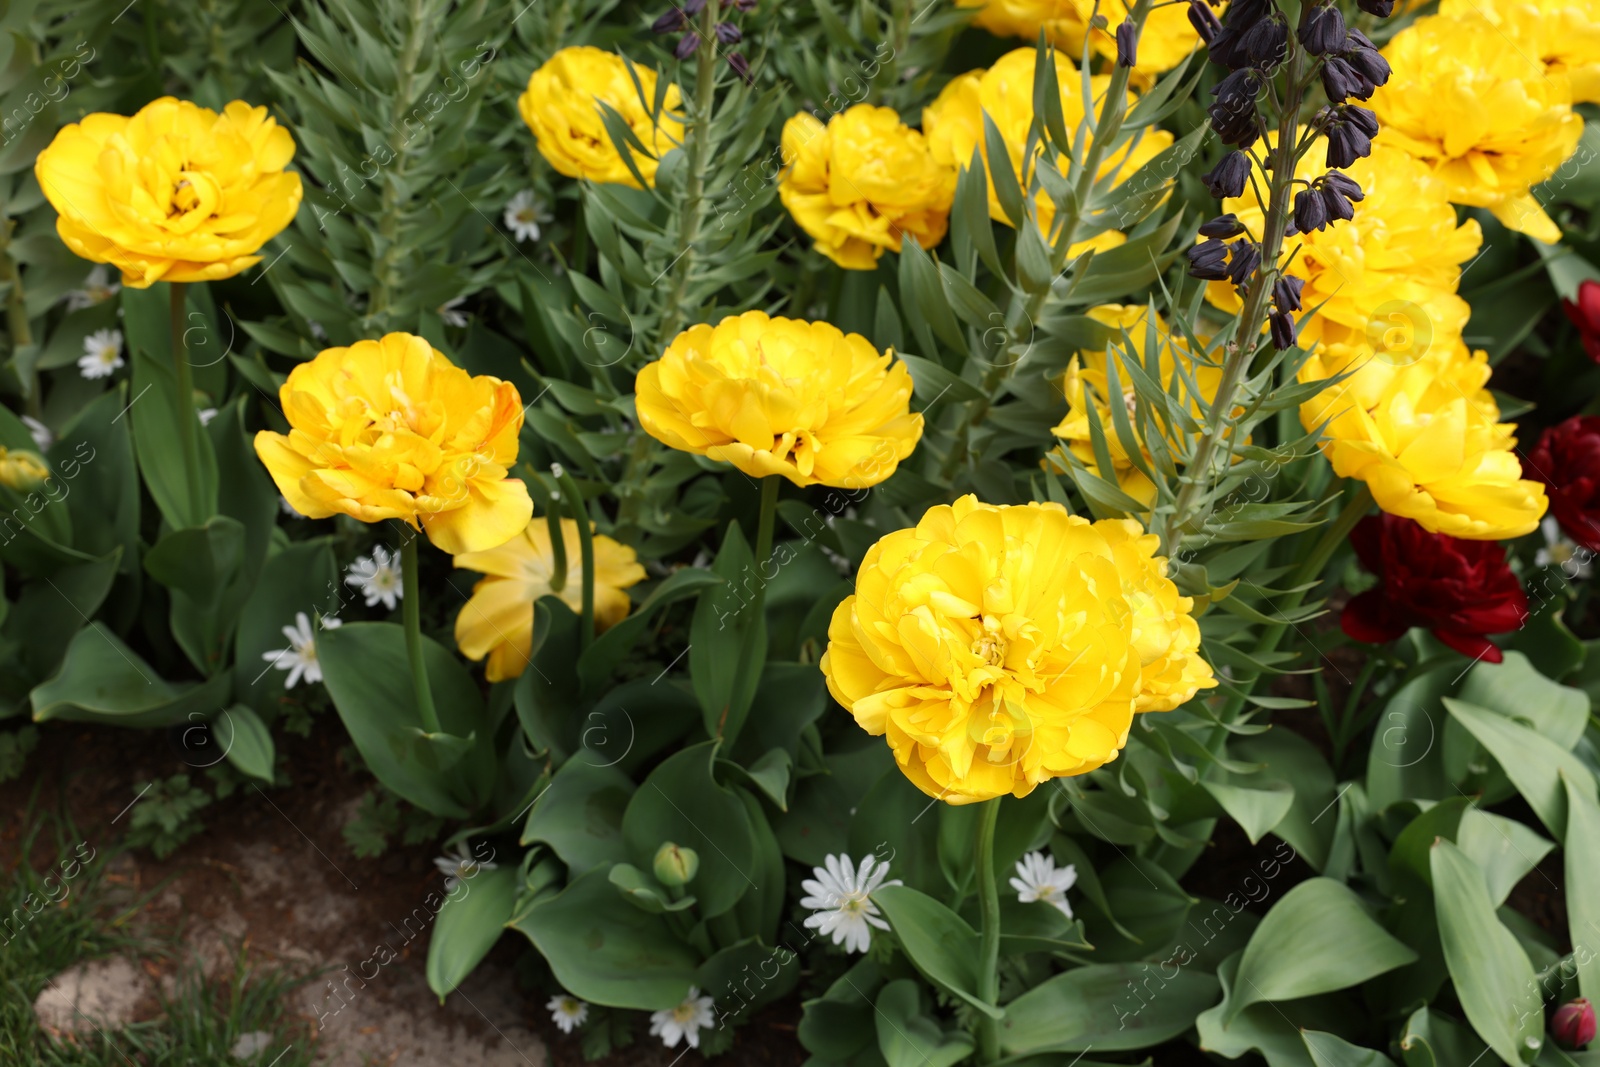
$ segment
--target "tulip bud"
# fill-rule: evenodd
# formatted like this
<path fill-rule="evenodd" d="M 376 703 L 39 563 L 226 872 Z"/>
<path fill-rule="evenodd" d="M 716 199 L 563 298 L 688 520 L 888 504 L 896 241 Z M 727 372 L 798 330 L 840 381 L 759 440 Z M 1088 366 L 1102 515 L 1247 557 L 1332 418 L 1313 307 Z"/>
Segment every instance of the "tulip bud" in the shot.
<path fill-rule="evenodd" d="M 27 493 L 39 488 L 50 476 L 50 471 L 42 457 L 31 451 L 0 448 L 0 484 L 18 492 Z"/>
<path fill-rule="evenodd" d="M 654 858 L 653 868 L 656 879 L 663 885 L 670 887 L 681 887 L 693 880 L 698 871 L 699 861 L 697 853 L 692 849 L 668 842 L 661 846 Z"/>
<path fill-rule="evenodd" d="M 1595 1037 L 1597 1027 L 1595 1010 L 1586 998 L 1577 998 L 1563 1005 L 1555 1011 L 1550 1020 L 1550 1032 L 1564 1048 L 1575 1049 L 1588 1045 Z"/>

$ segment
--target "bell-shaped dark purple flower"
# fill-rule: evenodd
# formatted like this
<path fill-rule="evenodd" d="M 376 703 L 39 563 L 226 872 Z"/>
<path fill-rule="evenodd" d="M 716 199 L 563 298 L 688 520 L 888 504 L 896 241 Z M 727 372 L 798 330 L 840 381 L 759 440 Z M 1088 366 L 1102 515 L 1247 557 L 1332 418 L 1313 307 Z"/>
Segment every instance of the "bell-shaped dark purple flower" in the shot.
<path fill-rule="evenodd" d="M 680 37 L 674 50 L 674 54 L 677 59 L 682 60 L 689 58 L 696 52 L 700 43 L 700 36 L 697 32 L 691 31 Z"/>
<path fill-rule="evenodd" d="M 665 34 L 679 32 L 687 26 L 687 19 L 682 9 L 674 7 L 655 20 L 651 27 L 652 31 L 657 34 Z"/>
<path fill-rule="evenodd" d="M 1303 233 L 1323 230 L 1328 224 L 1327 210 L 1324 200 L 1317 190 L 1308 188 L 1297 193 L 1294 200 L 1293 217 L 1298 230 Z"/>
<path fill-rule="evenodd" d="M 1361 76 L 1376 86 L 1381 86 L 1387 83 L 1391 75 L 1392 71 L 1389 62 L 1373 47 L 1358 47 L 1344 52 L 1344 57 Z"/>
<path fill-rule="evenodd" d="M 1251 162 L 1243 151 L 1232 151 L 1223 157 L 1216 166 L 1201 176 L 1201 181 L 1206 185 L 1212 196 L 1221 199 L 1234 198 L 1242 195 L 1250 176 Z"/>
<path fill-rule="evenodd" d="M 1287 23 L 1279 16 L 1275 14 L 1254 23 L 1244 34 L 1241 43 L 1252 64 L 1260 68 L 1270 68 L 1282 62 L 1287 57 L 1288 41 Z"/>
<path fill-rule="evenodd" d="M 1357 6 L 1366 13 L 1382 18 L 1389 17 L 1393 11 L 1395 0 L 1357 0 Z"/>
<path fill-rule="evenodd" d="M 1229 246 L 1230 252 L 1228 268 L 1228 277 L 1236 287 L 1243 287 L 1255 272 L 1261 261 L 1260 248 L 1253 242 L 1246 239 L 1234 242 Z"/>
<path fill-rule="evenodd" d="M 742 33 L 738 27 L 731 23 L 725 22 L 720 22 L 715 25 L 714 31 L 717 40 L 724 45 L 738 44 L 742 39 Z"/>
<path fill-rule="evenodd" d="M 1327 152 L 1326 161 L 1331 167 L 1344 168 L 1354 165 L 1355 161 L 1371 154 L 1372 144 L 1370 137 L 1352 123 L 1347 122 L 1334 125 L 1326 132 Z"/>
<path fill-rule="evenodd" d="M 1246 228 L 1233 213 L 1228 213 L 1207 221 L 1200 226 L 1198 232 L 1202 237 L 1227 239 L 1245 234 Z"/>
<path fill-rule="evenodd" d="M 1305 280 L 1281 274 L 1274 282 L 1272 293 L 1273 304 L 1278 311 L 1286 313 L 1301 310 L 1301 295 Z"/>
<path fill-rule="evenodd" d="M 1341 56 L 1332 56 L 1325 59 L 1321 74 L 1323 86 L 1331 103 L 1340 103 L 1348 98 L 1367 99 L 1377 87 L 1362 75 L 1348 60 Z"/>
<path fill-rule="evenodd" d="M 1229 107 L 1253 107 L 1263 88 L 1264 81 L 1260 72 L 1248 68 L 1234 71 L 1220 81 L 1211 91 L 1218 104 Z"/>
<path fill-rule="evenodd" d="M 1298 31 L 1298 39 L 1309 54 L 1319 56 L 1337 53 L 1346 48 L 1346 26 L 1342 13 L 1336 4 L 1327 3 L 1316 6 L 1303 19 Z"/>
<path fill-rule="evenodd" d="M 1296 335 L 1296 329 L 1294 319 L 1289 314 L 1282 312 L 1276 312 L 1269 317 L 1271 339 L 1275 348 L 1279 350 L 1287 349 L 1295 345 Z"/>
<path fill-rule="evenodd" d="M 1212 281 L 1226 280 L 1229 276 L 1227 268 L 1228 246 L 1220 240 L 1210 239 L 1191 247 L 1186 253 L 1189 263 L 1188 274 L 1198 279 Z"/>
<path fill-rule="evenodd" d="M 1243 32 L 1234 27 L 1224 25 L 1208 44 L 1208 56 L 1211 61 L 1233 70 L 1237 70 L 1248 65 L 1249 57 L 1242 44 Z"/>
<path fill-rule="evenodd" d="M 727 55 L 726 60 L 730 68 L 748 85 L 753 85 L 753 78 L 748 60 L 740 52 L 732 52 Z"/>
<path fill-rule="evenodd" d="M 1346 105 L 1336 110 L 1340 119 L 1355 126 L 1369 138 L 1378 136 L 1379 124 L 1375 112 L 1357 105 Z"/>
<path fill-rule="evenodd" d="M 1138 26 L 1131 18 L 1127 18 L 1117 28 L 1115 35 L 1117 54 L 1116 62 L 1119 67 L 1133 68 L 1137 62 Z"/>
<path fill-rule="evenodd" d="M 1353 179 L 1337 170 L 1326 173 L 1320 181 L 1325 188 L 1333 188 L 1350 201 L 1359 202 L 1364 199 L 1364 192 L 1359 184 Z"/>
<path fill-rule="evenodd" d="M 705 0 L 685 0 L 682 4 L 682 9 L 687 16 L 692 17 L 698 15 L 703 9 L 705 5 Z"/>
<path fill-rule="evenodd" d="M 1353 218 L 1354 213 L 1352 204 L 1339 190 L 1330 186 L 1324 185 L 1320 191 L 1321 197 L 1325 206 L 1329 224 L 1338 221 L 1347 221 Z"/>
<path fill-rule="evenodd" d="M 1188 19 L 1202 41 L 1208 45 L 1213 41 L 1222 28 L 1221 22 L 1205 0 L 1190 0 L 1188 11 Z"/>

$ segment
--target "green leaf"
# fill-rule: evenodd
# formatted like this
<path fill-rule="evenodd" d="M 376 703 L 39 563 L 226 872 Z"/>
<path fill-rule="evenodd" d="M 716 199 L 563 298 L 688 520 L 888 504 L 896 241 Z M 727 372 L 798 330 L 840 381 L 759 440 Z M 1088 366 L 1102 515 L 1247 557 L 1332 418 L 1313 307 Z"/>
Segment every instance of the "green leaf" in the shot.
<path fill-rule="evenodd" d="M 1009 1054 L 1045 1052 L 1120 1051 L 1152 1047 L 1179 1036 L 1191 1028 L 1197 1015 L 1218 1002 L 1220 987 L 1215 977 L 1194 969 L 1166 965 L 1155 967 L 1148 963 L 1095 964 L 1066 971 L 1029 990 L 1006 1006 L 1000 1041 Z"/>
<path fill-rule="evenodd" d="M 1454 719 L 1464 725 L 1498 762 L 1509 778 L 1552 834 L 1561 836 L 1565 825 L 1565 791 L 1560 780 L 1563 774 L 1593 799 L 1596 793 L 1594 779 L 1582 762 L 1570 752 L 1525 726 L 1480 707 L 1445 697 L 1444 704 Z"/>
<path fill-rule="evenodd" d="M 232 684 L 227 672 L 202 683 L 169 683 L 160 678 L 153 669 L 98 619 L 80 630 L 69 645 L 58 674 L 30 692 L 34 721 L 58 720 L 90 722 L 145 728 L 166 726 L 185 722 L 192 711 L 209 714 L 223 701 Z"/>
<path fill-rule="evenodd" d="M 970 1035 L 960 1030 L 944 1032 L 936 1021 L 921 1011 L 918 983 L 910 979 L 899 979 L 885 985 L 877 997 L 875 1017 L 878 1047 L 888 1067 L 951 1067 L 972 1054 L 974 1044 Z"/>
<path fill-rule="evenodd" d="M 1438 1013 L 1424 1007 L 1418 1009 L 1410 1016 L 1398 1042 L 1406 1067 L 1455 1067 L 1459 1064 L 1472 1064 L 1480 1061 L 1488 1050 L 1469 1029 Z"/>
<path fill-rule="evenodd" d="M 1438 927 L 1446 961 L 1462 1009 L 1476 1031 L 1507 1064 L 1532 1063 L 1542 1043 L 1543 1007 L 1533 968 L 1516 938 L 1497 918 L 1482 871 L 1453 843 L 1439 839 L 1432 848 L 1432 870 Z"/>
<path fill-rule="evenodd" d="M 649 913 L 662 914 L 668 911 L 679 911 L 689 908 L 696 902 L 694 896 L 684 896 L 672 902 L 655 882 L 632 864 L 618 863 L 610 867 L 608 874 L 609 880 L 629 903 Z"/>
<path fill-rule="evenodd" d="M 670 1009 L 681 1003 L 695 979 L 700 956 L 671 931 L 664 918 L 621 904 L 604 868 L 596 868 L 575 879 L 559 894 L 531 904 L 508 923 L 528 937 L 544 957 L 561 986 L 576 997 L 603 1006 L 648 1011 Z"/>
<path fill-rule="evenodd" d="M 1020 228 L 1026 216 L 1024 193 L 1014 169 L 1010 164 L 1011 156 L 1004 137 L 989 114 L 984 111 L 983 118 L 985 149 L 985 157 L 991 164 L 990 170 L 991 188 L 1003 212 L 1013 228 Z"/>
<path fill-rule="evenodd" d="M 700 899 L 699 913 L 707 919 L 728 912 L 753 885 L 750 872 L 754 856 L 753 836 L 745 806 L 733 790 L 720 786 L 713 778 L 712 767 L 718 742 L 710 741 L 681 750 L 654 769 L 630 799 L 622 820 L 623 835 L 636 866 L 649 868 L 658 849 L 667 842 L 694 849 L 700 857 L 699 871 L 684 889 Z"/>
<path fill-rule="evenodd" d="M 1463 814 L 1454 838 L 1458 846 L 1485 874 L 1491 900 L 1497 907 L 1504 904 L 1512 890 L 1554 847 L 1553 843 L 1519 821 L 1472 808 Z M 1569 918 L 1574 900 L 1569 897 Z M 1596 890 L 1600 894 L 1600 882 L 1595 882 Z M 1572 831 L 1569 814 L 1568 835 Z M 1569 873 L 1568 886 L 1573 884 Z M 1594 844 L 1600 847 L 1600 838 Z"/>
<path fill-rule="evenodd" d="M 883 886 L 871 897 L 883 913 L 914 966 L 932 982 L 993 1018 L 1003 1019 L 1005 1012 L 997 1006 L 987 1003 L 978 996 L 979 935 L 954 912 L 933 898 L 906 886 Z"/>
<path fill-rule="evenodd" d="M 1209 779 L 1200 784 L 1244 830 L 1251 844 L 1255 844 L 1282 821 L 1290 811 L 1295 799 L 1294 787 L 1285 782 L 1268 782 L 1263 789 L 1247 788 Z"/>
<path fill-rule="evenodd" d="M 133 396 L 128 407 L 139 470 L 167 524 L 177 530 L 201 525 L 217 511 L 217 469 L 211 442 L 196 421 L 193 437 L 198 454 L 201 481 L 198 499 L 191 499 L 179 430 L 180 418 L 177 376 L 172 363 L 172 347 L 168 322 L 169 284 L 158 283 L 144 290 L 123 289 L 124 325 L 131 354 Z"/>
<path fill-rule="evenodd" d="M 1392 1060 L 1380 1052 L 1351 1044 L 1334 1034 L 1323 1031 L 1304 1030 L 1301 1035 L 1316 1067 L 1395 1067 Z"/>
<path fill-rule="evenodd" d="M 228 760 L 242 773 L 271 784 L 275 776 L 275 747 L 270 732 L 253 710 L 246 705 L 236 703 L 218 714 L 211 724 L 211 729 Z"/>
<path fill-rule="evenodd" d="M 1231 1021 L 1246 1007 L 1256 1002 L 1290 1000 L 1351 987 L 1390 970 L 1414 962 L 1416 954 L 1377 924 L 1362 906 L 1355 894 L 1341 883 L 1325 878 L 1313 878 L 1294 887 L 1268 913 L 1249 941 L 1238 967 L 1238 980 L 1227 1017 Z"/>
<path fill-rule="evenodd" d="M 635 788 L 630 778 L 614 766 L 591 761 L 584 753 L 565 761 L 530 810 L 519 842 L 525 846 L 539 841 L 549 845 L 575 875 L 625 860 L 629 854 L 622 833 L 622 817 Z"/>
<path fill-rule="evenodd" d="M 1481 661 L 1473 666 L 1456 697 L 1460 701 L 1496 712 L 1505 717 L 1523 721 L 1538 733 L 1565 749 L 1571 750 L 1582 735 L 1588 722 L 1589 700 L 1582 690 L 1559 684 L 1544 675 L 1520 652 L 1505 653 L 1503 662 L 1496 664 Z"/>
<path fill-rule="evenodd" d="M 915 394 L 925 407 L 942 398 L 960 401 L 979 399 L 983 394 L 977 387 L 935 361 L 900 352 L 899 357 L 905 364 L 912 377 Z"/>
<path fill-rule="evenodd" d="M 822 996 L 804 1002 L 802 1017 L 797 1030 L 801 1045 L 814 1055 L 835 1062 L 847 1062 L 875 1039 L 875 1011 L 872 999 L 883 983 L 883 965 L 870 958 L 862 958 L 832 984 Z"/>
<path fill-rule="evenodd" d="M 692 621 L 688 657 L 694 693 L 700 702 L 707 734 L 716 738 L 736 739 L 751 704 L 768 648 L 764 615 L 756 609 L 755 593 L 763 577 L 756 565 L 750 548 L 736 522 L 730 524 L 712 568 L 724 583 L 701 592 Z"/>
<path fill-rule="evenodd" d="M 1589 948 L 1600 933 L 1600 807 L 1592 794 L 1576 786 L 1562 771 L 1569 809 L 1564 840 L 1565 899 L 1568 915 L 1568 926 L 1582 994 L 1593 1003 L 1600 1003 L 1600 955 Z M 1536 863 L 1543 853 L 1533 855 L 1531 863 Z"/>
<path fill-rule="evenodd" d="M 443 1001 L 473 970 L 499 939 L 511 918 L 516 899 L 519 868 L 507 865 L 491 869 L 479 869 L 473 877 L 459 881 L 441 904 L 429 942 L 426 970 L 429 987 Z"/>

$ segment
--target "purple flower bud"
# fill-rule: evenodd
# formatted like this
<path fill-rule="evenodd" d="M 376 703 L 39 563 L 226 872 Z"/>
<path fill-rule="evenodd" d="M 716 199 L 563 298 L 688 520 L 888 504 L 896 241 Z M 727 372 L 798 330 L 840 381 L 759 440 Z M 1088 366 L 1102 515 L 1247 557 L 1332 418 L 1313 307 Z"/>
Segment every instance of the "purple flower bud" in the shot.
<path fill-rule="evenodd" d="M 1321 74 L 1322 83 L 1330 101 L 1337 103 L 1351 97 L 1364 100 L 1371 96 L 1376 86 L 1368 80 L 1347 60 L 1340 56 L 1326 58 Z"/>
<path fill-rule="evenodd" d="M 737 26 L 727 22 L 720 22 L 715 25 L 715 35 L 718 41 L 726 46 L 738 43 L 742 40 L 742 33 Z"/>
<path fill-rule="evenodd" d="M 1298 38 L 1309 54 L 1318 56 L 1336 53 L 1346 48 L 1346 26 L 1341 10 L 1332 3 L 1315 7 L 1302 22 L 1298 32 Z"/>
<path fill-rule="evenodd" d="M 1301 295 L 1304 284 L 1304 280 L 1281 274 L 1274 283 L 1272 294 L 1273 303 L 1278 311 L 1286 313 L 1301 310 Z"/>
<path fill-rule="evenodd" d="M 1117 52 L 1117 65 L 1121 67 L 1133 68 L 1137 62 L 1138 25 L 1129 17 L 1119 25 L 1115 33 Z"/>
<path fill-rule="evenodd" d="M 1253 144 L 1259 136 L 1256 112 L 1253 106 L 1231 110 L 1219 102 L 1208 109 L 1213 128 L 1221 141 L 1225 144 L 1246 148 Z"/>
<path fill-rule="evenodd" d="M 700 43 L 700 37 L 697 32 L 691 31 L 680 37 L 674 49 L 674 54 L 677 59 L 682 60 L 689 58 L 695 53 Z"/>
<path fill-rule="evenodd" d="M 1228 277 L 1237 288 L 1242 288 L 1255 272 L 1261 261 L 1259 246 L 1248 240 L 1241 240 L 1231 244 L 1228 268 Z"/>
<path fill-rule="evenodd" d="M 1249 159 L 1243 151 L 1233 151 L 1224 156 L 1214 168 L 1201 177 L 1201 181 L 1206 184 L 1212 196 L 1221 199 L 1234 198 L 1242 195 L 1249 178 L 1251 167 Z"/>
<path fill-rule="evenodd" d="M 1378 135 L 1379 125 L 1375 112 L 1356 105 L 1346 105 L 1338 110 L 1338 116 L 1344 121 L 1353 125 L 1370 138 Z"/>
<path fill-rule="evenodd" d="M 753 78 L 748 61 L 741 53 L 733 52 L 726 57 L 729 67 L 748 85 L 753 85 Z"/>
<path fill-rule="evenodd" d="M 1596 1036 L 1597 1023 L 1595 1010 L 1586 998 L 1577 998 L 1563 1005 L 1555 1011 L 1550 1020 L 1550 1032 L 1564 1048 L 1575 1049 L 1588 1045 Z"/>
<path fill-rule="evenodd" d="M 1322 179 L 1322 183 L 1325 188 L 1332 188 L 1351 201 L 1359 202 L 1364 199 L 1364 192 L 1358 183 L 1343 173 L 1335 170 L 1327 173 Z"/>
<path fill-rule="evenodd" d="M 1222 30 L 1221 22 L 1205 0 L 1190 0 L 1188 15 L 1189 21 L 1202 41 L 1209 45 Z"/>
<path fill-rule="evenodd" d="M 1246 228 L 1232 212 L 1212 219 L 1201 225 L 1198 231 L 1202 237 L 1226 239 L 1246 234 Z"/>
<path fill-rule="evenodd" d="M 1326 204 L 1318 191 L 1313 189 L 1305 189 L 1295 195 L 1293 215 L 1296 226 L 1303 234 L 1324 229 L 1328 223 Z"/>
<path fill-rule="evenodd" d="M 754 10 L 757 5 L 757 0 L 722 0 L 721 8 L 726 9 L 731 6 L 742 12 L 748 12 Z"/>
<path fill-rule="evenodd" d="M 1226 264 L 1227 260 L 1228 246 L 1220 240 L 1211 239 L 1191 247 L 1186 254 L 1190 263 L 1188 272 L 1191 276 L 1201 280 L 1216 281 L 1226 280 L 1229 276 Z"/>
<path fill-rule="evenodd" d="M 683 11 L 675 6 L 657 19 L 651 26 L 652 32 L 659 34 L 666 34 L 681 31 L 688 23 Z"/>
<path fill-rule="evenodd" d="M 1380 18 L 1387 18 L 1392 14 L 1395 0 L 1357 0 L 1357 5 L 1362 11 Z"/>
<path fill-rule="evenodd" d="M 1207 47 L 1210 61 L 1234 70 L 1247 66 L 1249 62 L 1248 54 L 1242 46 L 1242 31 L 1234 27 L 1224 25 L 1214 36 Z"/>
<path fill-rule="evenodd" d="M 1370 137 L 1352 123 L 1341 123 L 1329 129 L 1327 133 L 1327 163 L 1334 168 L 1344 168 L 1353 165 L 1355 161 L 1371 154 L 1372 144 Z"/>
<path fill-rule="evenodd" d="M 682 7 L 685 14 L 690 17 L 697 15 L 704 8 L 705 0 L 684 0 Z"/>
<path fill-rule="evenodd" d="M 1357 72 L 1376 86 L 1381 86 L 1387 83 L 1392 72 L 1390 65 L 1378 51 L 1370 47 L 1359 47 L 1345 52 L 1344 57 Z"/>
<path fill-rule="evenodd" d="M 1279 350 L 1287 349 L 1295 345 L 1296 335 L 1296 328 L 1294 320 L 1289 314 L 1280 311 L 1273 314 L 1269 317 L 1271 339 L 1275 348 Z"/>
<path fill-rule="evenodd" d="M 1242 47 L 1254 65 L 1263 68 L 1269 68 L 1283 61 L 1287 57 L 1288 39 L 1287 24 L 1280 16 L 1274 15 L 1257 22 L 1246 31 L 1241 41 Z"/>
<path fill-rule="evenodd" d="M 1353 207 L 1350 201 L 1335 188 L 1324 186 L 1320 192 L 1321 197 L 1326 208 L 1329 225 L 1336 221 L 1347 221 L 1353 218 Z"/>
<path fill-rule="evenodd" d="M 1260 73 L 1252 69 L 1241 69 L 1229 74 L 1212 89 L 1212 95 L 1216 97 L 1218 104 L 1229 107 L 1252 107 L 1262 90 L 1264 82 Z"/>

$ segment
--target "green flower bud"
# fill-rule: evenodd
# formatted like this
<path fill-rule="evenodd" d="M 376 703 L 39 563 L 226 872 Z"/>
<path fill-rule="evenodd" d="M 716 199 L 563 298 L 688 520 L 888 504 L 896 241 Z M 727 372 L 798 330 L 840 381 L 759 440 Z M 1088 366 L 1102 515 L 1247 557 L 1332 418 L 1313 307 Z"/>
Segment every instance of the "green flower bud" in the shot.
<path fill-rule="evenodd" d="M 656 879 L 662 884 L 669 887 L 681 887 L 692 881 L 698 871 L 699 861 L 697 853 L 692 849 L 668 842 L 661 846 L 654 858 L 653 868 Z"/>

